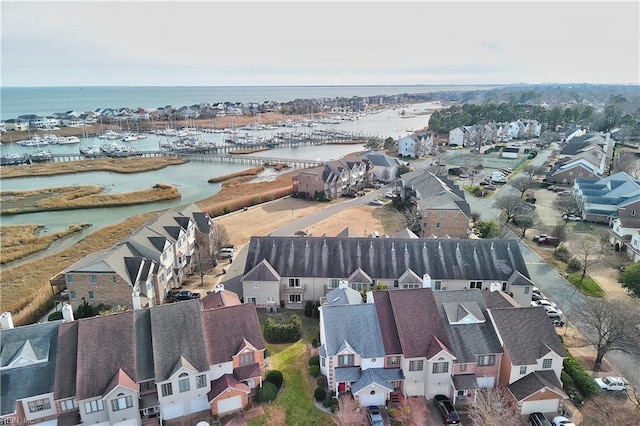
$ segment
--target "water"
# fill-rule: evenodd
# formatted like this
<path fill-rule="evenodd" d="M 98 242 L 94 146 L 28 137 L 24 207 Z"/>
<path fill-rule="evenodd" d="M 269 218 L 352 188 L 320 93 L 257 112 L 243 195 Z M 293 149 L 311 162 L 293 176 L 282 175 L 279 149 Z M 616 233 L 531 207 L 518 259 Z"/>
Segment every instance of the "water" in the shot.
<path fill-rule="evenodd" d="M 389 95 L 427 93 L 450 91 L 488 90 L 499 86 L 476 85 L 472 86 L 447 86 L 416 85 L 412 86 L 268 86 L 164 87 L 0 87 L 0 119 L 5 120 L 28 114 L 34 114 L 44 116 L 58 112 L 73 111 L 91 111 L 101 108 L 136 108 L 155 109 L 161 106 L 171 105 L 175 107 L 204 103 L 231 102 L 253 102 L 260 103 L 266 101 L 283 102 L 299 99 L 309 99 L 347 97 L 372 97 L 378 95 Z"/>

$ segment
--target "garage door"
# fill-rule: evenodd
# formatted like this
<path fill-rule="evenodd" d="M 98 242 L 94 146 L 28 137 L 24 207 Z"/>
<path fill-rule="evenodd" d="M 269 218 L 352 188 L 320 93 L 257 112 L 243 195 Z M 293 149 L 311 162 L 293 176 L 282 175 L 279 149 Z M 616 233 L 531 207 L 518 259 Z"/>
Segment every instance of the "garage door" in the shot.
<path fill-rule="evenodd" d="M 491 388 L 491 390 L 494 386 L 494 377 L 478 377 L 476 378 L 479 388 L 483 389 L 486 388 Z"/>
<path fill-rule="evenodd" d="M 113 423 L 113 426 L 138 426 L 138 421 L 135 419 L 131 419 L 127 420 L 120 422 Z"/>
<path fill-rule="evenodd" d="M 556 413 L 558 409 L 559 403 L 558 398 L 553 400 L 547 400 L 531 401 L 523 402 L 522 407 L 522 414 L 530 414 L 534 412 L 551 413 Z"/>
<path fill-rule="evenodd" d="M 242 409 L 242 398 L 241 394 L 236 396 L 218 401 L 218 414 L 222 414 L 230 411 Z"/>
<path fill-rule="evenodd" d="M 372 395 L 370 391 L 364 390 L 360 393 L 360 406 L 384 406 L 386 402 L 386 396 L 385 392 L 377 391 Z"/>
<path fill-rule="evenodd" d="M 185 415 L 184 411 L 184 407 L 182 403 L 175 404 L 170 404 L 165 407 L 162 407 L 161 412 L 163 420 L 168 420 L 183 416 Z"/>
<path fill-rule="evenodd" d="M 195 413 L 203 411 L 208 411 L 210 407 L 206 397 L 202 397 L 204 398 L 198 398 L 190 402 L 190 409 L 191 413 Z"/>

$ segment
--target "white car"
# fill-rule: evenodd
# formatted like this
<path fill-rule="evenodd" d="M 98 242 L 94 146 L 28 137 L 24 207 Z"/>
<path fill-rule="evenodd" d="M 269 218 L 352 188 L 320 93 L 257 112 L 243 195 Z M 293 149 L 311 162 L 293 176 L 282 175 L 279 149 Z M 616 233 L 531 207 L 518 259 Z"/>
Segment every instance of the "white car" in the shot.
<path fill-rule="evenodd" d="M 392 192 L 386 192 L 385 195 L 386 198 L 390 198 L 391 199 L 395 198 L 395 194 Z"/>
<path fill-rule="evenodd" d="M 375 200 L 371 200 L 370 203 L 371 205 L 380 206 L 384 205 L 385 203 L 381 200 L 377 199 L 373 199 Z"/>
<path fill-rule="evenodd" d="M 577 426 L 572 421 L 567 418 L 563 416 L 557 416 L 552 419 L 552 422 L 553 426 Z"/>
<path fill-rule="evenodd" d="M 609 391 L 625 391 L 628 389 L 629 385 L 628 381 L 625 378 L 621 377 L 608 376 L 601 378 L 596 378 L 595 381 L 601 389 Z"/>
<path fill-rule="evenodd" d="M 551 318 L 557 318 L 561 317 L 563 313 L 562 312 L 561 310 L 551 307 L 544 307 L 546 310 L 547 316 Z"/>
<path fill-rule="evenodd" d="M 581 217 L 573 214 L 568 215 L 564 214 L 566 215 L 563 215 L 563 219 L 569 221 L 581 221 L 582 219 Z"/>
<path fill-rule="evenodd" d="M 557 308 L 557 305 L 553 302 L 550 301 L 546 299 L 541 299 L 535 302 L 537 306 L 542 306 L 546 307 Z"/>

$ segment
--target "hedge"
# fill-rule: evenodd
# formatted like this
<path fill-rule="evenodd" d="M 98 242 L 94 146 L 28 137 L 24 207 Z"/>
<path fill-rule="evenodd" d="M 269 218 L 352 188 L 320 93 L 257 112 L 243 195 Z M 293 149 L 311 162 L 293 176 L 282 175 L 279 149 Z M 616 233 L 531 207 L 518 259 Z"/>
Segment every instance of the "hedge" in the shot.
<path fill-rule="evenodd" d="M 266 381 L 267 381 L 274 384 L 279 389 L 281 388 L 283 381 L 283 375 L 281 371 L 275 370 L 271 370 L 273 371 L 269 371 L 266 375 Z"/>
<path fill-rule="evenodd" d="M 314 397 L 316 401 L 321 402 L 319 401 L 324 401 L 326 397 L 326 392 L 324 388 L 320 387 L 319 387 L 315 389 L 314 393 Z"/>
<path fill-rule="evenodd" d="M 276 385 L 268 381 L 265 381 L 262 386 L 258 391 L 259 401 L 262 403 L 270 402 L 276 399 L 278 393 L 278 389 Z"/>
<path fill-rule="evenodd" d="M 308 365 L 310 366 L 315 365 L 319 366 L 320 365 L 319 361 L 319 357 L 317 356 L 311 356 L 308 361 Z"/>
<path fill-rule="evenodd" d="M 580 363 L 570 354 L 564 361 L 564 371 L 572 379 L 575 386 L 584 398 L 591 398 L 599 393 L 599 388 L 595 382 L 584 369 Z"/>
<path fill-rule="evenodd" d="M 298 341 L 302 336 L 302 321 L 297 315 L 293 315 L 288 324 L 278 324 L 273 318 L 269 318 L 265 321 L 264 330 L 264 338 L 270 343 L 292 343 Z"/>

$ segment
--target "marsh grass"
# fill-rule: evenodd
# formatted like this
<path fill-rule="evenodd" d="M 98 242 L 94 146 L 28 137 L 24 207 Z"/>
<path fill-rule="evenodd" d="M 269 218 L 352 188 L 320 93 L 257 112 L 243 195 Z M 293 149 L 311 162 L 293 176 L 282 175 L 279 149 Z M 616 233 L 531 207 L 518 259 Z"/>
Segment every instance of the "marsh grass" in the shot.
<path fill-rule="evenodd" d="M 98 207 L 113 207 L 149 203 L 180 198 L 181 194 L 175 187 L 164 184 L 156 184 L 152 189 L 116 194 L 102 194 L 103 188 L 99 186 L 77 186 L 53 188 L 48 188 L 32 191 L 7 191 L 0 193 L 2 203 L 0 214 L 5 215 L 47 211 L 53 211 L 79 209 Z"/>
<path fill-rule="evenodd" d="M 52 243 L 70 235 L 77 233 L 90 226 L 90 224 L 72 225 L 66 230 L 50 234 L 39 235 L 45 228 L 41 225 L 31 225 L 22 225 L 0 226 L 0 237 L 2 241 L 0 248 L 0 264 L 4 264 L 47 249 Z"/>
<path fill-rule="evenodd" d="M 41 163 L 11 167 L 4 167 L 0 168 L 0 178 L 5 179 L 12 178 L 36 176 L 49 176 L 53 175 L 99 171 L 109 171 L 117 173 L 134 173 L 158 170 L 171 165 L 177 165 L 185 163 L 189 161 L 175 157 L 132 157 L 128 158 L 111 158 L 89 159 L 77 161 Z"/>
<path fill-rule="evenodd" d="M 22 325 L 36 322 L 46 311 L 51 305 L 52 290 L 49 281 L 63 270 L 87 255 L 96 251 L 108 248 L 130 236 L 132 232 L 139 228 L 145 223 L 158 215 L 158 211 L 136 216 L 116 225 L 104 228 L 89 235 L 72 247 L 45 258 L 8 269 L 3 269 L 0 279 L 0 312 L 8 311 L 12 312 L 15 325 Z"/>
<path fill-rule="evenodd" d="M 215 177 L 209 179 L 207 183 L 218 183 L 228 181 L 235 178 L 242 177 L 251 176 L 255 176 L 260 172 L 264 171 L 265 167 L 264 166 L 260 166 L 249 169 L 233 173 Z"/>

